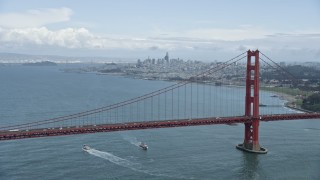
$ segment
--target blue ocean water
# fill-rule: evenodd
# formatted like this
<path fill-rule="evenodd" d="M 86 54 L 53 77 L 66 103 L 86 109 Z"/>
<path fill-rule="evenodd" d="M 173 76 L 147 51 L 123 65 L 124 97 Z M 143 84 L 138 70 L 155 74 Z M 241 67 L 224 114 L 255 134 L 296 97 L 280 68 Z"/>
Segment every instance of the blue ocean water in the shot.
<path fill-rule="evenodd" d="M 267 155 L 257 155 L 245 153 L 236 149 L 235 145 L 243 141 L 243 125 L 232 126 L 224 125 L 201 126 L 176 128 L 143 130 L 79 135 L 6 141 L 0 142 L 0 179 L 122 179 L 320 179 L 320 120 L 299 120 L 295 121 L 263 122 L 260 125 L 260 144 L 270 150 Z M 31 67 L 12 65 L 0 67 L 0 126 L 12 123 L 20 123 L 32 120 L 68 114 L 111 104 L 165 87 L 174 82 L 140 80 L 122 77 L 91 74 L 64 73 L 58 69 L 65 68 L 62 64 L 56 67 Z M 148 142 L 149 150 L 145 152 L 136 146 L 141 141 Z M 82 144 L 87 144 L 94 149 L 87 152 L 82 151 Z M 243 88 L 228 87 L 242 94 Z M 217 102 L 226 109 L 234 106 L 230 104 L 222 104 Z M 291 111 L 283 107 L 278 107 L 275 111 Z M 270 99 L 264 102 L 268 104 L 276 100 Z M 266 98 L 271 96 L 265 92 Z M 227 94 L 223 98 L 229 98 Z"/>

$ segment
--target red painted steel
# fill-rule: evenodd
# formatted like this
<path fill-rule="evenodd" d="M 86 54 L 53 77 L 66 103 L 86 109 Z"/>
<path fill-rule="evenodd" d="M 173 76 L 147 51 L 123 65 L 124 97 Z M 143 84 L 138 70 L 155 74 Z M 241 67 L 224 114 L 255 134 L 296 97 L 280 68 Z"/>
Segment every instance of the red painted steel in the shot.
<path fill-rule="evenodd" d="M 260 151 L 259 138 L 259 121 L 297 120 L 300 119 L 311 119 L 320 118 L 320 113 L 281 114 L 275 115 L 259 115 L 259 51 L 248 51 L 247 53 L 246 89 L 245 106 L 245 116 L 217 118 L 215 117 L 208 118 L 175 120 L 155 121 L 133 122 L 128 123 L 93 125 L 68 127 L 68 128 L 35 129 L 25 130 L 18 130 L 30 127 L 35 124 L 38 125 L 43 125 L 58 122 L 102 112 L 108 110 L 113 109 L 149 98 L 179 87 L 186 84 L 186 82 L 180 83 L 176 86 L 169 87 L 173 89 L 165 88 L 143 96 L 109 106 L 104 107 L 71 115 L 35 122 L 3 127 L 7 129 L 0 131 L 0 140 L 9 140 L 40 137 L 55 136 L 69 135 L 89 133 L 104 132 L 119 131 L 132 130 L 175 127 L 203 125 L 226 124 L 245 123 L 245 133 L 243 145 L 245 149 L 256 151 Z M 251 58 L 253 56 L 255 57 L 255 61 L 252 65 Z M 13 131 L 8 129 L 17 128 Z M 253 97 L 252 94 L 252 87 L 253 89 Z"/>
<path fill-rule="evenodd" d="M 240 123 L 252 123 L 255 119 L 252 117 L 244 116 L 235 117 L 215 118 L 216 117 L 208 118 L 196 119 L 188 120 L 190 119 L 178 120 L 157 121 L 139 122 L 134 122 L 122 124 L 108 124 L 93 126 L 74 127 L 59 129 L 60 128 L 50 129 L 37 129 L 26 131 L 24 130 L 12 132 L 8 131 L 0 131 L 0 141 L 6 140 L 10 140 L 42 137 L 59 136 L 81 134 L 91 133 L 106 132 L 120 131 L 135 130 L 147 129 L 160 128 L 181 127 L 186 126 L 211 125 L 218 124 L 225 124 L 230 125 Z M 312 119 L 320 119 L 320 113 L 301 113 L 299 114 L 290 114 L 268 115 L 264 115 L 259 117 L 263 121 L 270 121 L 289 120 Z"/>
<path fill-rule="evenodd" d="M 245 123 L 245 127 L 244 140 L 243 144 L 245 148 L 257 151 L 260 150 L 259 139 L 259 52 L 258 50 L 254 51 L 247 50 L 247 59 L 246 82 L 246 86 L 245 109 L 245 116 L 249 117 L 253 117 L 253 121 L 251 122 Z M 254 64 L 252 64 L 251 59 L 252 56 L 256 57 L 255 58 Z M 252 87 L 253 89 L 253 97 L 252 94 Z M 252 76 L 253 74 L 254 78 L 252 80 Z"/>
<path fill-rule="evenodd" d="M 25 130 L 12 132 L 8 131 L 0 131 L 0 140 L 8 140 L 19 139 L 40 137 L 69 135 L 89 133 L 104 132 L 116 131 L 133 130 L 145 129 L 160 128 L 178 127 L 187 126 L 208 125 L 213 124 L 228 124 L 243 123 L 251 120 L 246 117 L 242 116 L 242 117 L 217 118 L 210 118 L 194 119 L 190 120 L 190 119 L 179 120 L 155 121 L 139 122 L 135 122 L 120 124 L 109 124 L 93 126 L 74 127 L 59 129 L 60 128 L 50 129 L 37 129 L 26 131 Z"/>

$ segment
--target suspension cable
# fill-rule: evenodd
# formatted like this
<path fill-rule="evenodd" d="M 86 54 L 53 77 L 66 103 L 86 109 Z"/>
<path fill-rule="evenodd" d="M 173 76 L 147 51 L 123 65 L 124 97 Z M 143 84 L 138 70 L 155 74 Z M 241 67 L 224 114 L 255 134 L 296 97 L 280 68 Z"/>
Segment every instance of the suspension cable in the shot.
<path fill-rule="evenodd" d="M 270 58 L 260 51 L 260 53 L 274 64 L 280 69 L 285 72 L 289 75 L 290 75 L 293 80 L 298 80 L 298 78 L 296 77 L 291 73 L 282 67 L 277 63 Z M 260 58 L 262 61 L 274 68 L 273 66 L 272 66 L 261 58 Z"/>
<path fill-rule="evenodd" d="M 81 117 L 88 116 L 93 114 L 102 112 L 118 108 L 119 107 L 135 103 L 161 94 L 165 93 L 169 91 L 180 87 L 193 82 L 187 81 L 183 81 L 178 83 L 177 83 L 161 89 L 159 90 L 154 91 L 150 93 L 124 101 L 110 105 L 90 110 L 77 113 L 69 115 L 52 118 L 43 120 L 26 123 L 15 125 L 0 127 L 0 129 L 4 130 L 8 128 L 21 128 L 26 127 L 37 126 L 47 124 L 64 121 Z M 224 63 L 220 64 L 222 66 L 216 66 L 196 75 L 195 77 L 203 76 L 212 74 L 218 71 L 227 67 L 236 62 L 241 60 L 247 56 L 240 57 L 246 53 L 247 52 L 245 52 L 235 57 L 230 59 Z"/>

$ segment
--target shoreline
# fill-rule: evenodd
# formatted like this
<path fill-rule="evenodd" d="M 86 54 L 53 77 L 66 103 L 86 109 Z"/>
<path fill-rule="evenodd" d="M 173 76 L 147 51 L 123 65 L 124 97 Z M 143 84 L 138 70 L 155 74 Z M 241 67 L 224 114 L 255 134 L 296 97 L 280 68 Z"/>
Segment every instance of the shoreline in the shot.
<path fill-rule="evenodd" d="M 271 92 L 272 93 L 278 96 L 278 98 L 282 99 L 285 101 L 284 106 L 291 109 L 302 112 L 312 113 L 314 111 L 305 110 L 307 109 L 302 109 L 301 107 L 297 107 L 296 102 L 295 104 L 296 100 L 295 96 L 283 92 L 279 92 L 271 90 L 263 89 L 263 91 Z M 149 78 L 138 76 L 130 75 L 123 73 L 96 73 L 96 75 L 109 75 L 113 76 L 124 77 L 128 78 L 145 80 L 158 81 L 165 81 L 178 82 L 182 80 L 166 79 L 160 79 L 162 78 L 157 79 Z M 234 87 L 246 87 L 244 86 L 243 86 L 235 84 L 223 84 L 219 86 Z M 213 82 L 209 83 L 205 82 L 198 82 L 202 84 L 207 84 L 212 85 Z M 189 80 L 184 80 L 187 81 L 191 81 Z"/>
<path fill-rule="evenodd" d="M 263 90 L 266 91 L 271 92 L 276 95 L 278 96 L 278 98 L 282 99 L 286 101 L 288 101 L 284 103 L 284 106 L 291 109 L 296 110 L 302 112 L 311 113 L 314 111 L 305 110 L 307 109 L 302 109 L 301 107 L 297 107 L 296 102 L 295 104 L 296 100 L 295 96 L 281 92 L 278 92 L 270 90 Z"/>

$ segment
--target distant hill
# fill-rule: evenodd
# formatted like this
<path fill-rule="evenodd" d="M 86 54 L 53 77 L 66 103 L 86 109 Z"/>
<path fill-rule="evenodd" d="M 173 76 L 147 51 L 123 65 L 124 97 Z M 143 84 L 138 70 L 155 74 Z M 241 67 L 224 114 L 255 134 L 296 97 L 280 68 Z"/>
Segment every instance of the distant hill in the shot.
<path fill-rule="evenodd" d="M 80 63 L 78 62 L 85 63 L 92 63 L 96 62 L 103 63 L 113 63 L 111 62 L 121 63 L 134 62 L 132 61 L 134 60 L 130 59 L 115 57 L 98 57 L 94 56 L 82 57 L 81 56 L 77 57 L 60 55 L 32 55 L 28 54 L 8 53 L 1 53 L 0 51 L 0 63 L 32 63 L 44 61 L 49 61 L 57 63 Z"/>
<path fill-rule="evenodd" d="M 295 78 L 300 79 L 311 79 L 309 80 L 316 79 L 320 79 L 320 70 L 318 70 L 314 67 L 310 67 L 299 65 L 293 65 L 289 66 L 283 67 L 284 70 L 292 74 Z M 285 80 L 292 77 L 288 76 L 290 75 L 284 74 L 283 70 L 279 69 L 275 70 L 277 71 L 270 72 L 266 72 L 262 73 L 262 77 L 263 79 L 265 78 L 281 80 Z"/>
<path fill-rule="evenodd" d="M 42 61 L 40 62 L 36 62 L 28 63 L 24 63 L 21 65 L 28 66 L 55 66 L 58 64 L 50 61 Z"/>

